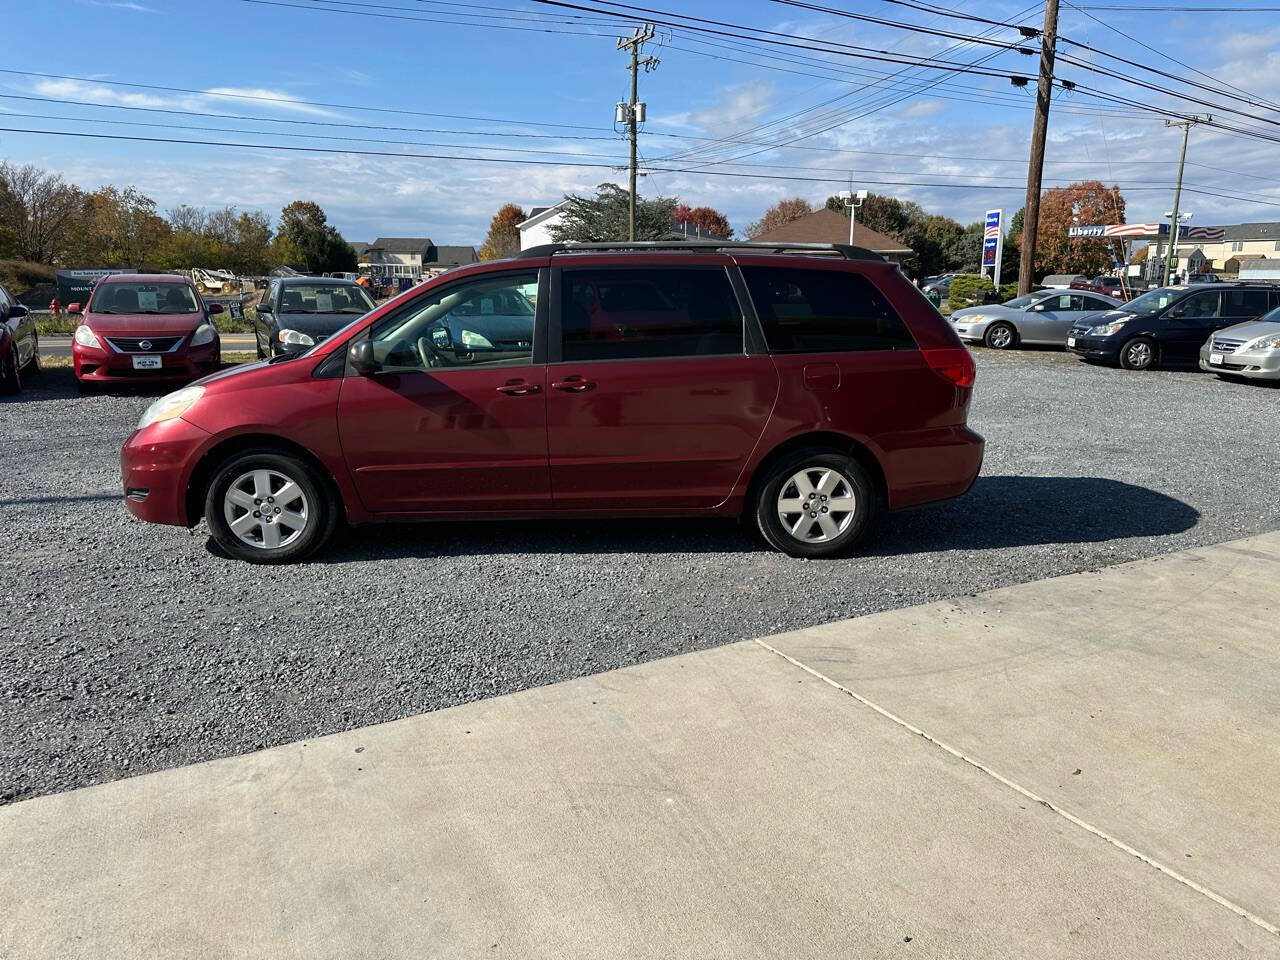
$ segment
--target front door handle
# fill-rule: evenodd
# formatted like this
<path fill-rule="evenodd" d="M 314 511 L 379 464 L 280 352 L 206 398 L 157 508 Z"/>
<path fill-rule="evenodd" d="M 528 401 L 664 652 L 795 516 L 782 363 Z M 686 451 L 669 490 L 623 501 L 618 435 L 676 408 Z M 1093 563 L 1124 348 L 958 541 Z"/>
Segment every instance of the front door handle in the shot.
<path fill-rule="evenodd" d="M 593 389 L 597 386 L 595 382 L 587 380 L 580 376 L 575 375 L 571 375 L 562 380 L 552 382 L 551 386 L 556 389 L 567 392 L 585 392 Z"/>
<path fill-rule="evenodd" d="M 526 382 L 527 381 L 512 381 L 497 387 L 498 392 L 513 396 L 525 396 L 540 393 L 542 389 L 540 385 Z"/>

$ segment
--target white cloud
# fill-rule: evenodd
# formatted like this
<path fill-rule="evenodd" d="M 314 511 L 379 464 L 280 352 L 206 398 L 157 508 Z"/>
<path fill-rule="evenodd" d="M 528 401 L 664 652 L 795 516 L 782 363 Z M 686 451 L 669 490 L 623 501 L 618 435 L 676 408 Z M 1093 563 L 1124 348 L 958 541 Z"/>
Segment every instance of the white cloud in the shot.
<path fill-rule="evenodd" d="M 758 123 L 768 112 L 773 98 L 774 84 L 761 82 L 756 84 L 721 88 L 713 105 L 688 111 L 687 116 L 690 124 L 712 135 L 724 135 Z"/>
<path fill-rule="evenodd" d="M 151 13 L 156 12 L 153 8 L 128 0 L 80 0 L 84 5 L 107 8 L 126 10 L 131 12 L 146 13 Z"/>
<path fill-rule="evenodd" d="M 900 115 L 907 118 L 924 118 L 940 113 L 945 109 L 945 105 L 941 100 L 919 100 L 901 111 Z"/>
<path fill-rule="evenodd" d="M 342 117 L 338 112 L 309 104 L 284 91 L 261 88 L 213 87 L 202 93 L 177 93 L 132 90 L 76 80 L 42 79 L 33 84 L 32 92 L 51 97 L 79 100 L 100 104 L 224 113 L 242 113 L 249 109 L 255 109 L 330 118 Z"/>

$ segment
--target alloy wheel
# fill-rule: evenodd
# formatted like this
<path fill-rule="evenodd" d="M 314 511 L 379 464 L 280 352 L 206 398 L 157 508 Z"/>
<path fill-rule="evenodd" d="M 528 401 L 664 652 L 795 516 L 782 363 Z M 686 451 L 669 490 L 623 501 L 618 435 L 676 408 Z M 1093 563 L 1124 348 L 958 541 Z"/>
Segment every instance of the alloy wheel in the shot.
<path fill-rule="evenodd" d="M 853 487 L 848 479 L 837 470 L 826 467 L 802 468 L 785 481 L 779 489 L 776 506 L 779 517 L 784 527 L 793 538 L 806 543 L 822 543 L 834 540 L 847 530 L 855 515 L 857 503 Z"/>
<path fill-rule="evenodd" d="M 223 498 L 224 516 L 231 531 L 242 543 L 264 550 L 287 546 L 303 534 L 312 518 L 309 502 L 300 484 L 282 472 L 272 469 L 254 469 L 241 475 L 229 485 Z"/>
<path fill-rule="evenodd" d="M 988 343 L 992 348 L 999 349 L 1007 349 L 1013 344 L 1013 329 L 1006 324 L 996 324 L 990 331 L 988 335 Z"/>
<path fill-rule="evenodd" d="M 1126 346 L 1126 358 L 1129 366 L 1136 369 L 1142 369 L 1150 365 L 1153 358 L 1151 346 L 1144 341 L 1137 341 Z"/>

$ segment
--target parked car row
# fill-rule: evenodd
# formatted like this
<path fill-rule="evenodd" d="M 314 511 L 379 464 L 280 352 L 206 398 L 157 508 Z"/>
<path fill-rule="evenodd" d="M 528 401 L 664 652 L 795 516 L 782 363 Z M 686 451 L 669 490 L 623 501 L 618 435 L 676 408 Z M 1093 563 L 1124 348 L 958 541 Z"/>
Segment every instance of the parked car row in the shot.
<path fill-rule="evenodd" d="M 950 316 L 951 325 L 961 339 L 1001 350 L 1028 344 L 1064 346 L 1086 360 L 1118 365 L 1126 369 L 1143 370 L 1163 365 L 1192 364 L 1226 378 L 1280 379 L 1280 287 L 1266 283 L 1218 282 L 1157 288 L 1127 302 L 1083 290 L 1043 290 L 998 305 L 961 309 Z"/>

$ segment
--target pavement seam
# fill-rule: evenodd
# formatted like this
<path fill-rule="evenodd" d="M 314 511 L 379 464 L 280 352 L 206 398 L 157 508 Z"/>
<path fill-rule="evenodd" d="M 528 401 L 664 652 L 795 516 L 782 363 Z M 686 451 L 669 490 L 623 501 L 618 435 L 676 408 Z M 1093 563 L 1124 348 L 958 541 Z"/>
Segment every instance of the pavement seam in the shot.
<path fill-rule="evenodd" d="M 1259 916 L 1097 827 L 1023 786 L 999 773 L 980 761 L 970 756 L 799 660 L 758 638 L 753 641 L 758 645 L 857 701 L 880 715 L 932 744 L 1028 799 L 1052 811 L 1074 825 L 1090 833 L 1274 935 L 1280 936 L 1280 928 Z"/>

